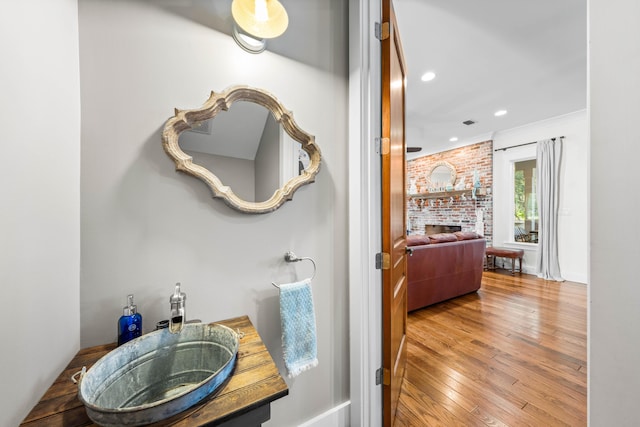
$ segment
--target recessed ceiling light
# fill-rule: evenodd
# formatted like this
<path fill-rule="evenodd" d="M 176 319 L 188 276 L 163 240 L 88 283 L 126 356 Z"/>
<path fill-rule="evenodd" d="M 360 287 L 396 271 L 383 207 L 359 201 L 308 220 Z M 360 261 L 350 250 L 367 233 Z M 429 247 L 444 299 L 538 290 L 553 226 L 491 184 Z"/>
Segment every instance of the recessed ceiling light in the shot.
<path fill-rule="evenodd" d="M 436 76 L 436 75 L 433 71 L 429 71 L 422 75 L 421 80 L 425 82 L 427 82 L 433 80 Z"/>
<path fill-rule="evenodd" d="M 452 137 L 448 140 L 451 142 L 455 142 L 458 141 L 458 138 L 456 137 Z"/>
<path fill-rule="evenodd" d="M 497 117 L 503 116 L 507 114 L 507 110 L 499 110 L 497 111 L 493 114 Z"/>

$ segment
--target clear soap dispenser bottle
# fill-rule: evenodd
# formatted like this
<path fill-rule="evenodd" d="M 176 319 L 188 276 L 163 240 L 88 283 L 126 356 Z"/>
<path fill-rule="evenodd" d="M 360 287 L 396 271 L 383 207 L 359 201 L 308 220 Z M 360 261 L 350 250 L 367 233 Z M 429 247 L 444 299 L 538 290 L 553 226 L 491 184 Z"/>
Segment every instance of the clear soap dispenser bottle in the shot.
<path fill-rule="evenodd" d="M 128 305 L 123 308 L 123 313 L 118 322 L 118 346 L 119 346 L 133 339 L 141 336 L 142 332 L 142 318 L 141 314 L 137 312 L 137 307 L 133 302 L 133 295 L 128 295 L 127 299 Z"/>
<path fill-rule="evenodd" d="M 183 292 L 181 292 L 180 283 L 176 283 L 174 294 L 170 296 L 170 305 L 171 309 L 170 316 L 169 329 L 171 333 L 177 333 L 181 331 L 186 320 L 186 315 L 185 310 L 186 294 Z"/>

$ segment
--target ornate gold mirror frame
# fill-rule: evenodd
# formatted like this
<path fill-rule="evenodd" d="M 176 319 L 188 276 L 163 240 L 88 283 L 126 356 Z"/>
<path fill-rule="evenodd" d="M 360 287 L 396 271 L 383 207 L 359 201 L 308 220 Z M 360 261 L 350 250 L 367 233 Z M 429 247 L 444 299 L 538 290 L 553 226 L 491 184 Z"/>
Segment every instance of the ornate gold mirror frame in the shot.
<path fill-rule="evenodd" d="M 163 148 L 167 154 L 175 163 L 177 171 L 183 172 L 201 180 L 209 187 L 214 198 L 220 198 L 232 208 L 245 213 L 258 214 L 274 211 L 285 202 L 292 199 L 294 193 L 300 186 L 314 182 L 315 177 L 319 170 L 321 161 L 320 149 L 315 143 L 315 138 L 301 129 L 295 122 L 291 113 L 271 94 L 263 90 L 246 86 L 233 86 L 219 93 L 212 92 L 209 98 L 201 108 L 189 110 L 175 110 L 175 115 L 166 122 L 162 135 Z M 228 110 L 235 101 L 246 101 L 258 104 L 268 109 L 275 119 L 291 138 L 301 144 L 301 148 L 309 155 L 309 165 L 297 176 L 290 179 L 267 200 L 262 202 L 249 202 L 239 197 L 212 172 L 204 167 L 194 163 L 192 157 L 184 152 L 179 145 L 179 137 L 182 132 L 192 129 L 196 125 L 213 118 L 222 110 Z"/>

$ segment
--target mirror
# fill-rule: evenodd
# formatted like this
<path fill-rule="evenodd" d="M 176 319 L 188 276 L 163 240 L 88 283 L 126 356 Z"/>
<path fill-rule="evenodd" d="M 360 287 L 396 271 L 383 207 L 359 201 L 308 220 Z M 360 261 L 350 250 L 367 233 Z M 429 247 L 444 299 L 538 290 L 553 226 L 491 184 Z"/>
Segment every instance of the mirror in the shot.
<path fill-rule="evenodd" d="M 433 166 L 427 177 L 428 184 L 431 191 L 439 191 L 452 190 L 455 184 L 456 178 L 456 171 L 452 164 L 445 161 L 438 161 Z"/>
<path fill-rule="evenodd" d="M 214 197 L 221 198 L 231 207 L 245 213 L 262 213 L 271 212 L 293 197 L 295 190 L 301 186 L 313 182 L 320 166 L 320 151 L 313 137 L 298 127 L 291 114 L 270 94 L 263 90 L 241 86 L 236 86 L 219 93 L 214 92 L 201 108 L 193 110 L 176 110 L 176 114 L 167 121 L 163 134 L 163 148 L 176 164 L 176 169 L 200 179 L 208 185 Z"/>

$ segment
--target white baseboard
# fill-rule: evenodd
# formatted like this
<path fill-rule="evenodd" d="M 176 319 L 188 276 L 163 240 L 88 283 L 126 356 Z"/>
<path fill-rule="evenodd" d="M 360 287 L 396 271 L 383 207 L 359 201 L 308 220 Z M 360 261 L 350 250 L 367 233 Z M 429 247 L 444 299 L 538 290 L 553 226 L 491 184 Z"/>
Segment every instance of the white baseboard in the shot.
<path fill-rule="evenodd" d="M 299 427 L 348 427 L 350 424 L 350 401 L 346 401 L 339 405 L 299 425 Z"/>
<path fill-rule="evenodd" d="M 563 278 L 568 281 L 575 282 L 583 284 L 587 284 L 587 276 L 583 274 L 579 274 L 571 272 L 564 273 L 563 271 L 562 276 Z"/>
<path fill-rule="evenodd" d="M 585 284 L 587 283 L 587 279 L 586 275 L 573 272 L 561 272 L 562 278 L 567 281 Z M 528 274 L 534 275 L 538 276 L 536 270 L 534 266 L 526 265 L 526 263 L 523 267 L 523 273 Z M 506 268 L 510 268 L 510 265 L 507 265 Z"/>
<path fill-rule="evenodd" d="M 587 283 L 587 279 L 586 275 L 573 272 L 561 272 L 563 278 L 567 281 L 575 282 L 585 284 Z M 522 273 L 537 276 L 536 268 L 532 265 L 524 263 L 522 267 Z M 502 260 L 503 264 L 498 264 L 499 268 L 509 271 L 511 270 L 510 260 Z M 516 271 L 517 273 L 518 263 L 516 260 Z"/>

